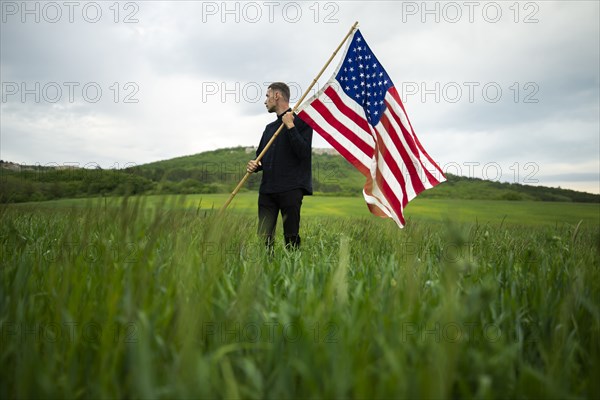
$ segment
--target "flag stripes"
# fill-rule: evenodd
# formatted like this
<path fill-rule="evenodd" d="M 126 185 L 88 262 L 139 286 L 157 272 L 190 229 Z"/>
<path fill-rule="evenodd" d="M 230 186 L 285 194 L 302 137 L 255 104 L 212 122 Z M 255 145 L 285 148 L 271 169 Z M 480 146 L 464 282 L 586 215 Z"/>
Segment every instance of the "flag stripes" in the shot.
<path fill-rule="evenodd" d="M 441 170 L 418 141 L 397 91 L 362 37 L 358 30 L 348 46 L 342 62 L 333 76 L 317 94 L 300 106 L 298 115 L 305 121 L 366 177 L 363 194 L 370 211 L 375 215 L 391 218 L 402 228 L 405 224 L 403 211 L 409 201 L 425 190 L 431 188 L 445 180 Z"/>

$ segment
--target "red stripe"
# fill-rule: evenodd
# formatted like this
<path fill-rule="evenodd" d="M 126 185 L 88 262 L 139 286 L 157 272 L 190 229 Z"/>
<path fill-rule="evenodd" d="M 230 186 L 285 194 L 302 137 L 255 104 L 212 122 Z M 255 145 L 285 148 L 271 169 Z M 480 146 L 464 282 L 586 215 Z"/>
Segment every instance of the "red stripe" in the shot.
<path fill-rule="evenodd" d="M 407 113 L 397 91 L 395 87 L 391 87 L 388 91 L 400 106 L 402 109 L 406 117 L 412 132 L 411 136 L 415 139 L 414 140 L 422 154 L 424 154 L 431 164 L 438 170 L 441 175 L 445 178 L 445 176 L 441 169 L 433 159 L 429 155 L 425 150 L 418 139 L 413 128 Z M 438 184 L 440 183 L 434 177 L 435 184 L 433 182 L 432 185 Z"/>
<path fill-rule="evenodd" d="M 347 127 L 335 118 L 327 106 L 318 99 L 316 99 L 309 105 L 318 113 L 337 131 L 345 137 L 364 153 L 369 157 L 373 157 L 373 147 L 365 142 Z"/>
<path fill-rule="evenodd" d="M 399 115 L 395 112 L 394 107 L 388 102 L 390 101 L 385 100 L 386 106 L 392 115 L 397 124 L 399 125 L 403 133 L 408 146 L 412 152 L 417 159 L 419 156 L 419 151 L 413 139 L 412 133 L 408 132 L 406 128 L 402 122 Z"/>
<path fill-rule="evenodd" d="M 405 207 L 408 202 L 408 197 L 406 193 L 406 183 L 403 177 L 402 171 L 398 165 L 397 160 L 395 160 L 385 145 L 378 131 L 376 129 L 377 140 L 379 152 L 383 155 L 383 158 L 388 167 L 399 184 L 402 191 L 402 207 Z"/>
<path fill-rule="evenodd" d="M 419 174 L 414 165 L 412 160 L 399 138 L 397 133 L 385 114 L 381 116 L 380 122 L 387 132 L 393 143 L 399 152 L 403 162 L 409 173 L 411 184 L 415 193 L 418 194 L 425 190 L 423 183 Z"/>
<path fill-rule="evenodd" d="M 365 167 L 363 163 L 359 160 L 349 151 L 338 142 L 327 132 L 310 117 L 310 115 L 303 110 L 298 115 L 299 117 L 314 129 L 318 133 L 330 144 L 349 162 L 353 165 L 365 176 L 370 176 L 370 172 L 368 168 Z"/>
<path fill-rule="evenodd" d="M 325 94 L 330 97 L 333 102 L 336 106 L 339 111 L 354 122 L 369 135 L 372 135 L 371 127 L 368 122 L 365 118 L 358 114 L 343 101 L 336 90 L 331 86 L 330 86 L 325 90 Z"/>
<path fill-rule="evenodd" d="M 416 136 L 407 131 L 406 127 L 404 125 L 401 121 L 399 116 L 393 111 L 393 107 L 387 100 L 386 103 L 387 106 L 394 119 L 399 126 L 403 134 L 403 136 L 413 155 L 415 160 L 414 162 L 418 162 L 425 174 L 426 178 L 432 186 L 439 184 L 439 182 L 423 164 L 420 159 L 420 154 L 417 148 L 414 140 Z M 426 188 L 422 187 L 424 188 L 420 191 L 416 191 L 416 194 L 418 194 Z M 414 167 L 413 161 L 409 164 Z M 420 182 L 421 180 L 420 176 L 419 178 Z"/>
<path fill-rule="evenodd" d="M 389 203 L 392 208 L 390 212 L 396 215 L 403 225 L 405 225 L 405 222 L 400 204 L 400 202 L 397 197 L 394 191 L 390 187 L 386 181 L 383 177 L 379 169 L 377 167 L 376 174 L 376 181 L 381 191 Z"/>

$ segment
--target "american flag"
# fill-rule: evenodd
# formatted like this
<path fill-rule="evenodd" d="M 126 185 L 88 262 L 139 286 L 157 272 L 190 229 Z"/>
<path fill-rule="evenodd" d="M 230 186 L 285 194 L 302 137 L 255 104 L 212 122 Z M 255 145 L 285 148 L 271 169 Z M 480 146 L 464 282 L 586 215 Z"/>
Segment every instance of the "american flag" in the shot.
<path fill-rule="evenodd" d="M 446 180 L 441 169 L 427 153 L 417 138 L 396 89 L 389 76 L 370 49 L 360 31 L 356 30 L 347 43 L 343 59 L 332 77 L 318 93 L 299 107 L 298 115 L 362 173 L 366 178 L 363 194 L 371 213 L 379 216 L 392 218 L 401 228 L 405 225 L 403 211 L 409 201 L 425 190 L 433 187 Z"/>

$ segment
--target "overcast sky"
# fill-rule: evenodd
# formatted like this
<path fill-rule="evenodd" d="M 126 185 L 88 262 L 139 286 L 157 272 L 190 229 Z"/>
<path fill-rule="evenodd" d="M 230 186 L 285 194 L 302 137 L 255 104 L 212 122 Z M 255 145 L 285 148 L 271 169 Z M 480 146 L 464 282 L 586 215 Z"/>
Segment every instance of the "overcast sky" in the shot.
<path fill-rule="evenodd" d="M 287 81 L 292 89 L 292 103 L 300 97 L 356 19 L 361 32 L 401 93 L 411 122 L 424 147 L 445 171 L 478 178 L 561 187 L 600 193 L 599 8 L 598 1 L 530 2 L 501 1 L 447 2 L 308 1 L 224 2 L 177 1 L 89 2 L 41 2 L 1 1 L 1 78 L 0 158 L 18 163 L 115 167 L 146 163 L 225 147 L 257 145 L 265 125 L 274 119 L 263 106 L 265 87 L 272 81 Z M 340 61 L 337 57 L 316 86 L 324 85 Z M 323 139 L 315 135 L 312 147 L 330 147 Z"/>

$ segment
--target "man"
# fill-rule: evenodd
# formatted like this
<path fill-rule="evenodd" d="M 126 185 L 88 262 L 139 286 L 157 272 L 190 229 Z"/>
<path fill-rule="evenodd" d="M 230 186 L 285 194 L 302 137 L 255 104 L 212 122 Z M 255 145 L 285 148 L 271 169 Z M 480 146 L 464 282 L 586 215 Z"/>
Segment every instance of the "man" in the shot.
<path fill-rule="evenodd" d="M 247 172 L 263 172 L 259 191 L 258 206 L 259 225 L 258 232 L 264 239 L 268 250 L 271 254 L 273 250 L 275 228 L 279 212 L 282 216 L 286 248 L 298 249 L 301 241 L 299 233 L 300 217 L 300 212 L 303 196 L 312 194 L 311 150 L 312 140 L 312 128 L 292 113 L 289 104 L 290 91 L 288 86 L 281 82 L 274 82 L 268 88 L 266 95 L 265 105 L 269 113 L 276 113 L 277 119 L 266 126 L 256 153 L 257 157 L 261 153 L 267 143 L 283 122 L 284 127 L 267 151 L 261 161 L 250 160 L 247 165 Z"/>

